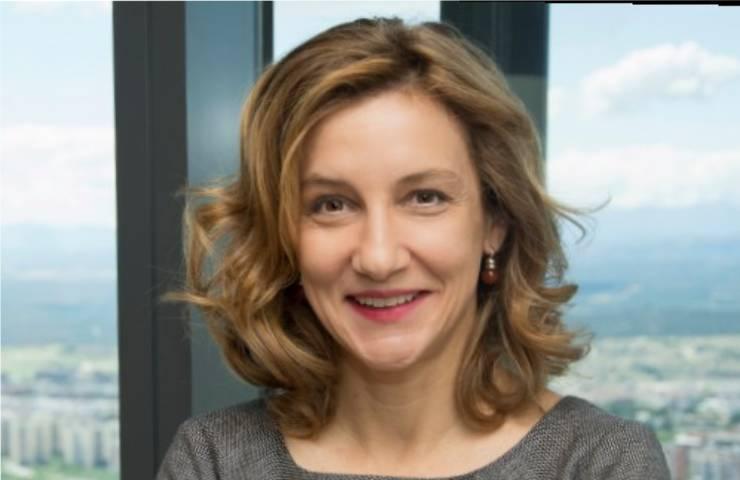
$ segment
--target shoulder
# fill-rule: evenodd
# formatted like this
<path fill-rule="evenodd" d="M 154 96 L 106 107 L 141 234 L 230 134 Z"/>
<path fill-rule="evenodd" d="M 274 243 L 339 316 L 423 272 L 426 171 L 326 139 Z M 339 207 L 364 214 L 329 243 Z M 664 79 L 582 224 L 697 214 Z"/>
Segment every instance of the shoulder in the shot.
<path fill-rule="evenodd" d="M 263 471 L 265 464 L 278 455 L 279 437 L 268 414 L 264 400 L 259 399 L 192 417 L 181 424 L 159 469 L 158 480 L 181 479 L 195 478 L 205 480 L 220 478 L 231 478 L 234 472 L 243 471 Z"/>
<path fill-rule="evenodd" d="M 562 436 L 572 456 L 574 470 L 579 472 L 578 477 L 621 480 L 644 479 L 668 480 L 670 478 L 663 450 L 653 431 L 644 424 L 615 416 L 581 398 L 570 396 L 562 399 L 555 419 L 556 429 L 563 432 Z"/>
<path fill-rule="evenodd" d="M 269 431 L 272 425 L 263 399 L 257 399 L 195 416 L 187 420 L 180 426 L 178 434 L 219 447 L 242 443 L 247 438 L 255 439 Z"/>

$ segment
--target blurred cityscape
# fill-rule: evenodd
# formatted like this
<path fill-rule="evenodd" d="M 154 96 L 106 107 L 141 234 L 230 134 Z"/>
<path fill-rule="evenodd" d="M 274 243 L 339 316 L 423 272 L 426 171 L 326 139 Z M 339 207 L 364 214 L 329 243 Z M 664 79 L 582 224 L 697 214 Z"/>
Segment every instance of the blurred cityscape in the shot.
<path fill-rule="evenodd" d="M 575 365 L 568 376 L 552 382 L 551 387 L 561 393 L 581 396 L 616 415 L 645 423 L 654 430 L 662 444 L 674 480 L 740 480 L 740 349 L 740 335 L 719 336 L 671 337 L 619 337 L 594 340 L 590 354 L 583 361 Z"/>
<path fill-rule="evenodd" d="M 619 337 L 596 339 L 588 358 L 575 366 L 567 377 L 553 381 L 551 387 L 560 393 L 582 396 L 616 415 L 646 423 L 655 431 L 663 446 L 674 480 L 740 480 L 740 349 L 740 335 L 693 337 Z M 5 347 L 2 353 L 2 477 L 8 479 L 118 479 L 119 464 L 117 363 L 115 349 L 52 346 L 42 347 Z"/>
<path fill-rule="evenodd" d="M 119 420 L 117 356 L 116 350 L 100 347 L 91 348 L 51 345 L 47 346 L 2 347 L 2 479 L 89 479 L 112 480 L 119 478 Z"/>

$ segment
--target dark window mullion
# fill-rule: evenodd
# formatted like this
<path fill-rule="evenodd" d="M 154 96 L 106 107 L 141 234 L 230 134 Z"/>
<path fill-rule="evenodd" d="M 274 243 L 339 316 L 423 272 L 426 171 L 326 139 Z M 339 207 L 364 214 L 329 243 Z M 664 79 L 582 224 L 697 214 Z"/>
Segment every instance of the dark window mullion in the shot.
<path fill-rule="evenodd" d="M 442 1 L 441 6 L 441 20 L 455 26 L 470 40 L 489 54 L 497 63 L 506 76 L 512 89 L 521 97 L 534 119 L 545 145 L 546 130 L 547 70 L 549 4 L 537 2 L 472 2 Z"/>
<path fill-rule="evenodd" d="M 176 286 L 181 276 L 181 203 L 174 193 L 185 184 L 187 178 L 184 57 L 184 4 L 115 3 L 113 9 L 116 124 L 116 176 L 118 227 L 119 365 L 120 377 L 121 479 L 152 478 L 179 423 L 190 414 L 190 353 L 180 306 L 160 302 L 161 295 Z"/>

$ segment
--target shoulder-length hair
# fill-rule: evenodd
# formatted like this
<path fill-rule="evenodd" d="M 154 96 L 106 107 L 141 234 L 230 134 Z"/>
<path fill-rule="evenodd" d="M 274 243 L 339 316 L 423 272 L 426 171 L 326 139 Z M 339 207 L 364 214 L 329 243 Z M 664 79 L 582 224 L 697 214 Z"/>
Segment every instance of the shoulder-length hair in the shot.
<path fill-rule="evenodd" d="M 288 434 L 307 437 L 318 433 L 335 412 L 338 348 L 305 300 L 296 295 L 298 230 L 300 210 L 299 164 L 312 129 L 328 115 L 356 100 L 387 90 L 402 88 L 427 95 L 445 107 L 464 126 L 470 155 L 476 166 L 487 215 L 508 225 L 507 238 L 497 254 L 499 278 L 496 288 L 478 288 L 478 322 L 458 375 L 455 396 L 459 413 L 472 428 L 496 429 L 505 415 L 542 391 L 550 377 L 564 373 L 570 363 L 584 356 L 588 342 L 579 342 L 579 335 L 565 328 L 561 317 L 563 305 L 575 294 L 576 286 L 562 282 L 567 263 L 560 243 L 559 220 L 567 219 L 583 230 L 573 217 L 580 212 L 554 201 L 544 189 L 541 151 L 537 132 L 521 101 L 512 93 L 499 69 L 483 52 L 464 39 L 452 26 L 431 22 L 409 27 L 398 19 L 375 18 L 341 24 L 315 36 L 266 69 L 253 88 L 243 108 L 241 130 L 241 164 L 238 176 L 224 184 L 192 190 L 185 225 L 186 241 L 187 287 L 178 297 L 200 308 L 230 368 L 243 380 L 268 389 L 268 408 Z"/>

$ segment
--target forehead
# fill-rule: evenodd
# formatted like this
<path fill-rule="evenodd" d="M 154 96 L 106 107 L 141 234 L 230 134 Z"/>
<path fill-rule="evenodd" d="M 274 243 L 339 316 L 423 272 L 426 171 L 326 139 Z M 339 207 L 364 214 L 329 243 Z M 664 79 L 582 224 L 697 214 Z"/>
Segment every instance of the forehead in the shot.
<path fill-rule="evenodd" d="M 395 90 L 381 93 L 351 104 L 330 115 L 321 122 L 310 135 L 305 157 L 301 165 L 301 179 L 313 175 L 360 176 L 363 180 L 380 177 L 387 179 L 405 175 L 415 171 L 433 169 L 445 169 L 458 172 L 462 176 L 474 181 L 475 173 L 468 152 L 464 127 L 439 103 L 420 93 Z"/>

